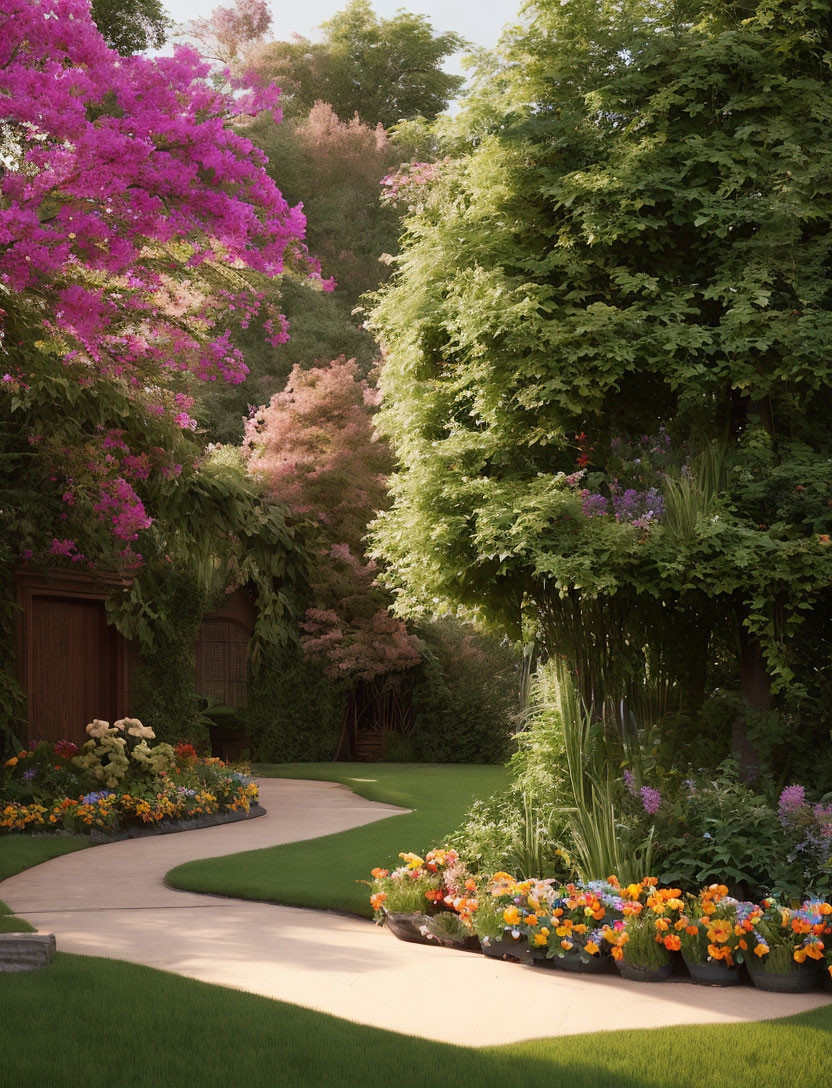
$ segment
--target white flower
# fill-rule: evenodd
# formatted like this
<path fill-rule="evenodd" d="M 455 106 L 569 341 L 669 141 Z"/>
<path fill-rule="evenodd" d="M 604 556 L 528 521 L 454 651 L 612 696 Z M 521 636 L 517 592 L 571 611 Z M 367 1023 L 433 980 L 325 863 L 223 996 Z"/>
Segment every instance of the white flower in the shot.
<path fill-rule="evenodd" d="M 155 733 L 151 727 L 143 725 L 139 719 L 125 718 L 115 723 L 116 727 L 123 729 L 126 728 L 128 734 L 134 737 L 148 739 L 155 739 Z"/>
<path fill-rule="evenodd" d="M 110 735 L 110 723 L 99 719 L 95 719 L 86 726 L 86 732 L 88 736 L 99 739 Z"/>

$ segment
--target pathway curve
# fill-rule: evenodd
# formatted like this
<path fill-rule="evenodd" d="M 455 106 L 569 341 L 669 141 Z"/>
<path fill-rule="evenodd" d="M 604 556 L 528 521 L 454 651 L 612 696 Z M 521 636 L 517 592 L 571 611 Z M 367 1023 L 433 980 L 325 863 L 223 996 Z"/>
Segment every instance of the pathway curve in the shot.
<path fill-rule="evenodd" d="M 188 893 L 165 886 L 164 873 L 182 862 L 313 837 L 362 825 L 406 810 L 367 801 L 335 783 L 268 779 L 259 781 L 267 816 L 197 831 L 123 841 L 58 857 L 1 883 L 0 898 L 40 929 L 55 932 L 59 950 L 131 961 L 290 1002 L 371 1025 L 448 1042 L 478 1046 L 600 1030 L 767 1019 L 807 1010 L 832 1001 L 828 995 L 779 996 L 749 989 L 719 990 L 678 983 L 652 986 L 628 983 L 616 977 L 591 978 L 513 965 L 462 952 L 402 943 L 367 921 L 330 913 Z"/>

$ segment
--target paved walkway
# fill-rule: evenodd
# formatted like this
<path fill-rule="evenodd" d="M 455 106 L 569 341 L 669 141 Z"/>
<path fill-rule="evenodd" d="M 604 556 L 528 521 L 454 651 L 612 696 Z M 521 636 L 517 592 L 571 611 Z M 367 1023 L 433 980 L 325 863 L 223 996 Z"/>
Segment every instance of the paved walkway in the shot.
<path fill-rule="evenodd" d="M 719 990 L 679 982 L 651 986 L 629 983 L 617 977 L 589 978 L 509 964 L 462 952 L 405 944 L 366 921 L 333 914 L 182 892 L 166 887 L 163 874 L 182 862 L 308 838 L 369 823 L 404 810 L 369 802 L 334 783 L 268 779 L 260 782 L 266 816 L 242 823 L 105 845 L 56 858 L 0 883 L 0 898 L 39 928 L 56 933 L 59 950 L 130 961 L 284 1000 L 371 1025 L 449 1042 L 478 1046 L 599 1030 L 766 1019 L 803 1011 L 832 1001 L 828 995 L 781 996 L 748 989 Z"/>

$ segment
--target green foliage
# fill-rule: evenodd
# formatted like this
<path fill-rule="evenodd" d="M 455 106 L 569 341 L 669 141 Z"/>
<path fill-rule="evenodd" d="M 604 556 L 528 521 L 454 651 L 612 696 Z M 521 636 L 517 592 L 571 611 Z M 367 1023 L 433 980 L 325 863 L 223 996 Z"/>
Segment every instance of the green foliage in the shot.
<path fill-rule="evenodd" d="M 330 103 L 340 118 L 348 119 L 357 113 L 365 123 L 389 126 L 401 120 L 421 116 L 433 118 L 443 111 L 464 83 L 463 78 L 443 71 L 443 61 L 465 45 L 464 39 L 454 33 L 435 34 L 428 17 L 399 10 L 390 20 L 377 16 L 368 0 L 351 0 L 346 7 L 323 25 L 323 41 L 314 44 L 304 38 L 273 42 L 246 59 L 263 75 L 277 83 L 287 97 L 289 110 L 295 114 L 308 111 L 317 100 Z"/>
<path fill-rule="evenodd" d="M 766 708 L 770 688 L 828 717 L 828 629 L 832 600 L 829 575 L 830 396 L 829 145 L 826 131 L 832 105 L 826 6 L 813 3 L 725 5 L 698 0 L 681 10 L 673 4 L 544 3 L 531 8 L 529 24 L 506 39 L 504 71 L 464 108 L 459 125 L 468 125 L 468 144 L 422 191 L 408 218 L 395 276 L 379 294 L 372 321 L 385 346 L 381 427 L 395 448 L 400 467 L 390 482 L 394 503 L 375 523 L 376 546 L 405 602 L 444 600 L 482 610 L 516 631 L 525 607 L 551 652 L 582 653 L 584 682 L 612 675 L 621 695 L 658 661 L 672 680 L 706 693 L 706 663 L 719 645 L 733 690 L 740 688 L 739 664 L 758 710 Z M 671 440 L 669 519 L 586 514 L 584 489 L 609 501 L 616 495 L 614 440 L 656 435 L 663 426 Z M 715 447 L 725 451 L 723 471 L 710 483 L 681 484 L 682 470 Z M 765 657 L 754 675 L 754 651 L 761 644 Z"/>
<path fill-rule="evenodd" d="M 562 800 L 567 817 L 572 853 L 578 873 L 585 880 L 598 880 L 614 873 L 624 884 L 639 880 L 643 875 L 652 871 L 653 841 L 652 830 L 640 840 L 638 835 L 627 834 L 616 814 L 612 780 L 609 766 L 600 765 L 594 757 L 592 732 L 594 716 L 582 703 L 566 670 L 561 667 L 557 676 L 559 710 L 563 733 L 568 787 Z"/>
<path fill-rule="evenodd" d="M 93 21 L 109 46 L 125 57 L 151 48 L 160 49 L 164 43 L 172 22 L 160 0 L 92 0 L 91 11 Z"/>
<path fill-rule="evenodd" d="M 633 804 L 628 817 L 637 828 L 654 827 L 656 838 L 656 872 L 661 882 L 691 889 L 715 883 L 727 883 L 743 897 L 755 900 L 772 893 L 781 894 L 788 899 L 811 893 L 827 894 L 832 878 L 829 867 L 809 850 L 798 828 L 787 828 L 783 823 L 772 798 L 740 781 L 737 761 L 727 760 L 711 774 L 699 774 L 662 789 L 662 804 L 654 817 L 647 817 L 637 799 Z"/>
<path fill-rule="evenodd" d="M 409 737 L 415 759 L 427 762 L 452 763 L 502 763 L 506 759 L 518 709 L 520 658 L 517 648 L 471 626 L 447 618 L 423 624 L 417 631 L 423 645 L 423 664 L 410 692 L 414 721 Z"/>
<path fill-rule="evenodd" d="M 184 740 L 203 747 L 207 744 L 208 734 L 204 723 L 200 723 L 198 712 L 199 698 L 195 689 L 195 643 L 202 617 L 214 602 L 192 572 L 164 569 L 144 572 L 141 583 L 143 596 L 152 601 L 155 614 L 163 621 L 154 631 L 153 645 L 139 656 L 131 687 L 131 713 L 150 726 L 161 740 L 170 741 Z"/>
<path fill-rule="evenodd" d="M 283 652 L 267 654 L 259 671 L 249 682 L 247 706 L 240 712 L 240 719 L 251 737 L 255 757 L 261 761 L 329 760 L 334 757 L 340 735 L 346 703 L 346 693 L 343 687 L 326 676 L 320 666 L 306 661 L 297 646 L 288 646 Z"/>

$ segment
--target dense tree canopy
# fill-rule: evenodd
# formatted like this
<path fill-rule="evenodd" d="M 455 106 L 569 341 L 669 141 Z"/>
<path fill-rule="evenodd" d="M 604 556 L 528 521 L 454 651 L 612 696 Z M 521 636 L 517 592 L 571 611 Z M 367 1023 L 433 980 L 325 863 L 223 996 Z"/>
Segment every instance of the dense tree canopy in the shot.
<path fill-rule="evenodd" d="M 427 17 L 401 11 L 388 20 L 375 14 L 369 0 L 351 0 L 347 7 L 323 25 L 323 40 L 317 44 L 299 36 L 289 41 L 275 41 L 253 52 L 247 59 L 266 79 L 275 81 L 288 98 L 287 112 L 305 114 L 318 100 L 329 103 L 340 118 L 349 120 L 357 113 L 366 124 L 390 127 L 401 120 L 417 116 L 434 117 L 444 111 L 465 80 L 442 70 L 442 62 L 466 44 L 456 33 L 435 33 Z"/>
<path fill-rule="evenodd" d="M 197 415 L 214 439 L 239 442 L 249 406 L 268 402 L 273 394 L 283 389 L 293 366 L 317 366 L 344 354 L 356 359 L 364 375 L 377 359 L 377 348 L 371 334 L 363 327 L 362 314 L 354 312 L 363 293 L 376 287 L 389 268 L 378 257 L 396 250 L 399 212 L 380 203 L 381 181 L 397 160 L 395 148 L 381 126 L 372 128 L 355 119 L 341 122 L 329 105 L 317 102 L 306 116 L 277 124 L 265 113 L 246 132 L 264 152 L 288 202 L 303 203 L 307 223 L 306 238 L 310 249 L 320 258 L 324 275 L 335 279 L 335 291 L 309 291 L 307 282 L 286 278 L 274 285 L 274 300 L 288 320 L 291 331 L 288 341 L 272 345 L 264 336 L 261 322 L 256 321 L 235 336 L 250 373 L 245 383 L 234 386 L 214 383 L 200 390 Z"/>
<path fill-rule="evenodd" d="M 571 654 L 591 695 L 620 695 L 627 676 L 667 675 L 701 701 L 709 658 L 712 683 L 728 679 L 760 713 L 770 708 L 772 681 L 784 707 L 802 706 L 813 721 L 828 703 L 832 474 L 830 367 L 832 197 L 828 127 L 832 111 L 828 6 L 815 0 L 667 3 L 540 0 L 528 28 L 507 43 L 507 64 L 493 88 L 472 105 L 472 152 L 444 164 L 418 187 L 397 272 L 373 318 L 387 348 L 382 425 L 399 455 L 392 510 L 379 521 L 376 537 L 403 594 L 423 600 L 440 598 L 483 607 L 516 626 L 526 602 L 551 649 Z M 741 717 L 734 740 L 750 765 L 760 753 L 753 750 Z"/>
<path fill-rule="evenodd" d="M 91 7 L 92 19 L 107 44 L 121 54 L 127 56 L 152 48 L 159 48 L 164 44 L 171 22 L 160 0 L 92 0 Z"/>

